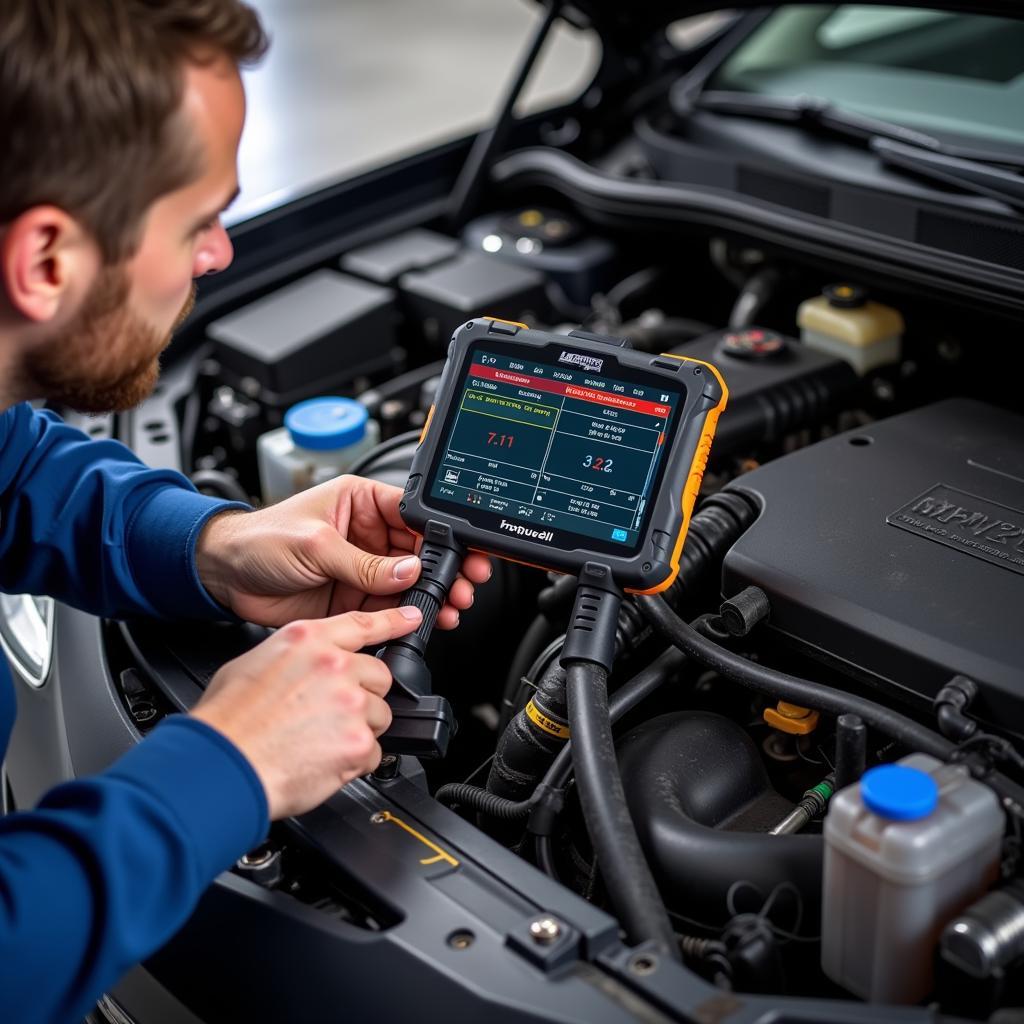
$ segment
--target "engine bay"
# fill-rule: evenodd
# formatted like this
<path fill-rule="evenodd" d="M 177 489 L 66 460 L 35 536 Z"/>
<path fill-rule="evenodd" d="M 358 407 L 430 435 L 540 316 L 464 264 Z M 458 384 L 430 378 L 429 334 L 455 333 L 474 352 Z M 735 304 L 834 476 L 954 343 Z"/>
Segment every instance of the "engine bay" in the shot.
<path fill-rule="evenodd" d="M 636 351 L 675 354 L 714 363 L 730 388 L 675 582 L 663 598 L 627 598 L 620 610 L 610 694 L 619 770 L 631 815 L 687 967 L 723 992 L 929 1004 L 980 1020 L 1017 999 L 1024 912 L 1018 881 L 1021 705 L 1024 638 L 1017 623 L 1024 546 L 1024 422 L 1017 413 L 1019 384 L 996 369 L 1010 321 L 928 291 L 810 264 L 798 254 L 704 233 L 599 228 L 545 189 L 471 221 L 457 237 L 435 223 L 354 248 L 207 323 L 195 349 L 168 367 L 161 390 L 119 429 L 144 459 L 181 468 L 206 493 L 260 505 L 348 471 L 403 486 L 435 393 L 449 337 L 465 320 L 487 315 L 566 335 L 573 328 L 629 338 Z M 558 661 L 572 609 L 575 580 L 502 561 L 455 634 L 433 638 L 428 655 L 436 690 L 450 700 L 460 727 L 443 761 L 386 757 L 375 785 L 401 779 L 585 900 L 615 913 L 618 897 L 596 862 L 566 752 L 565 674 Z M 864 771 L 923 756 L 946 806 L 987 813 L 987 845 L 962 851 L 963 862 L 985 863 L 977 879 L 936 867 L 927 926 L 898 935 L 868 908 L 894 905 L 893 872 L 871 876 L 863 861 L 839 863 L 822 827 L 831 806 L 854 798 Z M 131 623 L 107 631 L 125 705 L 143 732 L 165 712 L 187 708 L 229 651 L 257 642 L 263 630 L 231 626 L 182 630 Z M 289 829 L 277 825 L 268 844 L 236 868 L 246 879 L 379 932 L 399 920 Z M 289 409 L 326 396 L 354 400 L 366 413 L 359 444 L 340 462 L 288 440 Z M 887 987 L 871 957 L 921 965 L 915 985 Z M 677 622 L 729 657 L 723 662 L 671 641 Z M 782 679 L 801 681 L 816 700 L 794 700 Z M 943 829 L 982 832 L 950 812 Z M 189 680 L 176 689 L 167 682 L 169 665 Z"/>

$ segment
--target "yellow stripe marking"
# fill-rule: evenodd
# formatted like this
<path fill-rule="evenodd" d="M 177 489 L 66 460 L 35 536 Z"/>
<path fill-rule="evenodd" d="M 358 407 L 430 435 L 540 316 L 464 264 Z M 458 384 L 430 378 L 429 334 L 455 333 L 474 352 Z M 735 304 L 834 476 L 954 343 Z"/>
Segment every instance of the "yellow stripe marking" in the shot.
<path fill-rule="evenodd" d="M 379 812 L 379 821 L 384 822 L 392 822 L 436 853 L 434 857 L 420 859 L 420 865 L 427 866 L 441 862 L 445 862 L 454 867 L 459 866 L 459 861 L 403 821 L 387 811 Z"/>
<path fill-rule="evenodd" d="M 550 735 L 563 740 L 568 740 L 570 736 L 570 730 L 568 726 L 557 722 L 544 715 L 536 706 L 531 699 L 525 709 L 527 715 L 536 726 Z"/>

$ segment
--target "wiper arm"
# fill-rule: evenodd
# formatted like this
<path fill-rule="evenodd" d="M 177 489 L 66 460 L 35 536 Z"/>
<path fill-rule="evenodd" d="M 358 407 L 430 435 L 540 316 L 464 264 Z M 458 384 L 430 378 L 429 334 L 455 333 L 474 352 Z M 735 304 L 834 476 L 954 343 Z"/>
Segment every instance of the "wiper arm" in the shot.
<path fill-rule="evenodd" d="M 808 95 L 781 97 L 726 90 L 706 90 L 693 98 L 692 107 L 725 114 L 811 126 L 871 144 L 876 140 L 885 139 L 956 159 L 982 162 L 987 165 L 999 165 L 1024 170 L 1024 158 L 1016 158 L 1008 154 L 976 147 L 944 142 L 924 132 L 887 121 L 843 109 L 825 99 Z"/>
<path fill-rule="evenodd" d="M 1008 171 L 975 161 L 952 157 L 942 153 L 933 152 L 879 137 L 869 141 L 870 148 L 882 162 L 948 184 L 998 200 L 1024 213 L 1024 178 Z"/>

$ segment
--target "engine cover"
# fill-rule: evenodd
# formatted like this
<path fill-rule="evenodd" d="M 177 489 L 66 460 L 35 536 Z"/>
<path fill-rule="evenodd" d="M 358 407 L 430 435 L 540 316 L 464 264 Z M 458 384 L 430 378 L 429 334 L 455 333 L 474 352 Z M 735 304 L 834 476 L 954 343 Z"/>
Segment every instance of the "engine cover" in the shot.
<path fill-rule="evenodd" d="M 956 673 L 966 674 L 981 686 L 972 712 L 1015 732 L 1024 730 L 1024 418 L 977 402 L 957 399 L 941 402 L 808 447 L 757 469 L 730 486 L 751 493 L 763 507 L 760 516 L 729 552 L 724 562 L 723 593 L 731 596 L 749 584 L 762 588 L 771 598 L 771 628 L 827 661 L 837 662 L 858 677 L 927 701 Z"/>

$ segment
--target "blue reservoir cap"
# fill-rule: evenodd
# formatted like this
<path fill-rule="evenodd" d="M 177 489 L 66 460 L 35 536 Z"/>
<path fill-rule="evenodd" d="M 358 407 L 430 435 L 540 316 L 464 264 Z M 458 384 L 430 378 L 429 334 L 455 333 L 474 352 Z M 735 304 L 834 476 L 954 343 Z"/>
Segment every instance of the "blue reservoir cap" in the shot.
<path fill-rule="evenodd" d="M 915 821 L 928 816 L 937 806 L 939 795 L 938 786 L 932 777 L 919 769 L 897 764 L 891 764 L 872 768 L 863 775 L 861 781 L 861 796 L 866 806 L 881 817 L 897 821 Z"/>
<path fill-rule="evenodd" d="M 365 407 L 357 401 L 341 397 L 323 397 L 303 401 L 293 406 L 285 413 L 284 422 L 295 445 L 312 450 L 332 450 L 344 448 L 359 442 L 365 436 L 368 413 Z"/>

